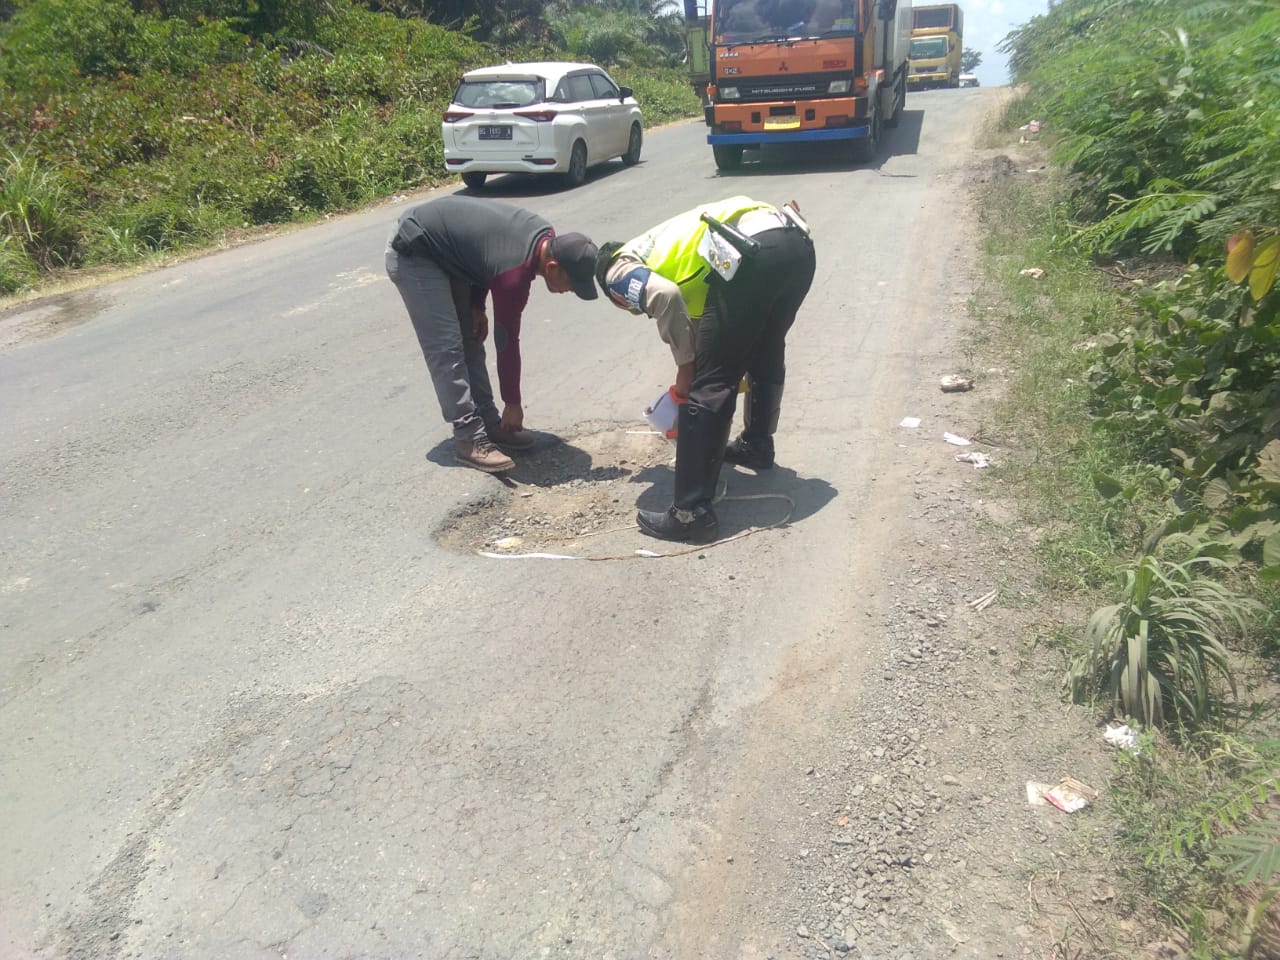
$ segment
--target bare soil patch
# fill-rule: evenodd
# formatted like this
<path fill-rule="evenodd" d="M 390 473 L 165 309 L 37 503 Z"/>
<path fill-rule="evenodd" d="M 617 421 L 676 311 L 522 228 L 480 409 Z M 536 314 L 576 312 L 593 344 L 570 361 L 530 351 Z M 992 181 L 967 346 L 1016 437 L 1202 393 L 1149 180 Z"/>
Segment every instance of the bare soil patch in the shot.
<path fill-rule="evenodd" d="M 59 295 L 33 302 L 20 304 L 7 309 L 0 309 L 0 349 L 11 348 L 28 342 L 53 336 L 92 320 L 110 305 L 103 295 L 91 290 L 83 290 Z"/>
<path fill-rule="evenodd" d="M 567 440 L 544 436 L 531 451 L 514 454 L 516 468 L 498 477 L 509 490 L 488 496 L 456 510 L 438 534 L 442 543 L 453 550 L 511 555 L 548 552 L 567 555 L 594 554 L 604 541 L 616 546 L 619 538 L 607 536 L 633 530 L 637 499 L 656 484 L 669 493 L 671 465 L 676 447 L 640 423 L 587 423 L 581 433 Z"/>

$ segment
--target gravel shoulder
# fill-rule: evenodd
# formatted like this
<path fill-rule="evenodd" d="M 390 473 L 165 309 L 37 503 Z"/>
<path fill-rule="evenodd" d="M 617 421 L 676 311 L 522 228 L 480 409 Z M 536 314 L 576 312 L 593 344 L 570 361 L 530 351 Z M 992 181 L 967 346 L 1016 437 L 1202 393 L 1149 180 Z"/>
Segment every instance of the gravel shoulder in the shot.
<path fill-rule="evenodd" d="M 902 428 L 874 470 L 873 492 L 860 511 L 848 591 L 822 630 L 796 643 L 786 676 L 748 728 L 728 737 L 711 730 L 688 786 L 716 812 L 694 862 L 682 873 L 680 901 L 698 905 L 671 920 L 672 956 L 932 958 L 1159 956 L 1161 945 L 1146 949 L 1138 910 L 1115 891 L 1106 807 L 1098 803 L 1073 814 L 1028 802 L 1027 782 L 1054 784 L 1068 776 L 1105 792 L 1111 760 L 1094 715 L 1061 699 L 1062 657 L 1044 642 L 1058 626 L 1078 623 L 1082 611 L 1057 609 L 1037 589 L 1036 526 L 1002 487 L 999 465 L 1023 454 L 983 434 L 1002 395 L 1002 358 L 984 354 L 967 302 L 979 264 L 966 252 L 981 249 L 977 211 L 991 178 L 1017 174 L 1023 159 L 975 150 L 964 175 L 963 227 L 941 282 L 922 296 L 931 309 L 959 319 L 948 336 L 917 344 L 915 386 L 871 414 L 921 417 L 921 428 Z M 958 371 L 959 357 L 976 382 L 972 392 L 941 393 L 939 378 Z M 994 468 L 981 471 L 955 456 L 974 450 L 988 454 Z M 963 449 L 939 440 L 942 430 L 976 441 Z"/>

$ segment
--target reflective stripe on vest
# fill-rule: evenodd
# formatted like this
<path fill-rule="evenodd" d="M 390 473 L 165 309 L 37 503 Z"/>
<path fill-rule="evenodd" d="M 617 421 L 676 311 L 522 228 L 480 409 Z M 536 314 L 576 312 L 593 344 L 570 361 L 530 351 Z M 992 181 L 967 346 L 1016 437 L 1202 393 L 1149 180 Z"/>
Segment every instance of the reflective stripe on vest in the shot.
<path fill-rule="evenodd" d="M 691 318 L 697 319 L 704 312 L 708 293 L 707 274 L 711 268 L 697 250 L 698 244 L 708 227 L 700 218 L 704 212 L 720 222 L 730 222 L 747 211 L 771 206 L 742 195 L 701 206 L 673 217 L 625 244 L 619 251 L 636 257 L 654 272 L 677 284 Z"/>

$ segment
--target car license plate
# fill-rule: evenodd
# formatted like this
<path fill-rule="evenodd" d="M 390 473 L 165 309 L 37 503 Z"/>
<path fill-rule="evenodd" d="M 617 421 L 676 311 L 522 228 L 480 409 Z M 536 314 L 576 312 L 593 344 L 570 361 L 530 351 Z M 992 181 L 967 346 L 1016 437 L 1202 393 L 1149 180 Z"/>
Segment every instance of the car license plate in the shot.
<path fill-rule="evenodd" d="M 512 128 L 509 126 L 499 126 L 481 126 L 479 129 L 479 140 L 512 140 Z"/>
<path fill-rule="evenodd" d="M 788 130 L 799 129 L 801 122 L 798 116 L 781 116 L 779 117 L 769 117 L 764 120 L 764 130 Z"/>

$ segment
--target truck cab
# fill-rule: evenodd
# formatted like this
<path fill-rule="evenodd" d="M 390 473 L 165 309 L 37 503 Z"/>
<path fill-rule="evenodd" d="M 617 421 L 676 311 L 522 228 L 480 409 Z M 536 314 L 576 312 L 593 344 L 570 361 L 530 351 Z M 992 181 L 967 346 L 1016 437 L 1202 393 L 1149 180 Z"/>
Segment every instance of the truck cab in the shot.
<path fill-rule="evenodd" d="M 963 12 L 957 4 L 939 4 L 915 7 L 913 11 L 913 25 L 909 52 L 910 70 L 907 81 L 912 89 L 959 86 L 963 38 Z"/>
<path fill-rule="evenodd" d="M 907 46 L 911 22 L 910 0 L 717 0 L 712 8 L 709 43 L 712 76 L 707 107 L 708 139 L 720 170 L 737 168 L 744 150 L 770 143 L 846 141 L 855 160 L 864 162 L 875 156 L 882 126 L 895 126 L 901 116 L 907 85 Z"/>

